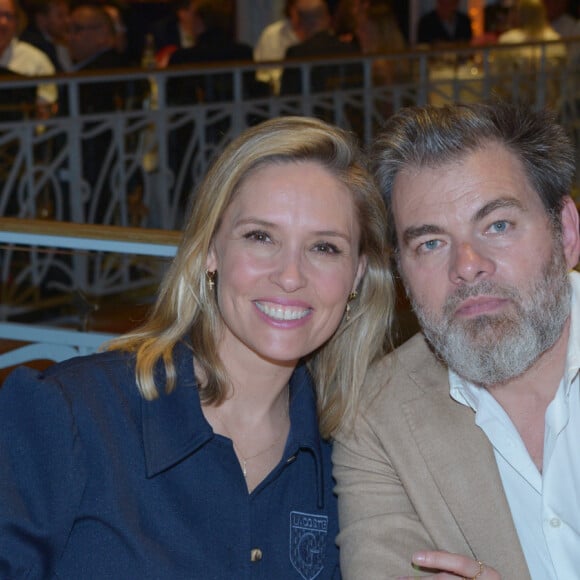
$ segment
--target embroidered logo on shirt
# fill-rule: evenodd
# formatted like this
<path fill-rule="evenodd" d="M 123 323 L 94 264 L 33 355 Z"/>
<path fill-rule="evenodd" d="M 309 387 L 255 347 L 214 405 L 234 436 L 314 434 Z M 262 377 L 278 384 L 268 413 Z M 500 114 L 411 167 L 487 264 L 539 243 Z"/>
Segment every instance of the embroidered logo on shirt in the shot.
<path fill-rule="evenodd" d="M 312 580 L 318 576 L 324 567 L 323 563 L 327 538 L 328 524 L 328 516 L 291 511 L 290 516 L 290 559 L 294 567 L 305 580 Z"/>

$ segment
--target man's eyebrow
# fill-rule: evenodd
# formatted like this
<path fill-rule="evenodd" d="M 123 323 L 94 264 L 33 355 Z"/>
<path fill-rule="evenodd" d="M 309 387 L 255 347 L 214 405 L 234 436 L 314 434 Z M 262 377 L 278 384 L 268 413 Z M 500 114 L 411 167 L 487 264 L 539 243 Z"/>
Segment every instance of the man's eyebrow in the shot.
<path fill-rule="evenodd" d="M 524 206 L 518 199 L 511 197 L 507 197 L 505 198 L 499 198 L 489 202 L 477 211 L 473 216 L 470 221 L 475 223 L 483 219 L 496 210 L 504 208 L 514 208 L 524 210 Z"/>
<path fill-rule="evenodd" d="M 404 244 L 407 245 L 413 240 L 422 236 L 426 235 L 435 234 L 437 235 L 445 233 L 445 230 L 439 226 L 429 224 L 425 224 L 420 226 L 412 226 L 408 228 L 404 231 L 402 236 Z"/>
<path fill-rule="evenodd" d="M 524 210 L 524 205 L 517 199 L 510 196 L 505 198 L 499 198 L 491 201 L 479 209 L 473 216 L 470 221 L 475 223 L 483 219 L 497 209 L 506 208 L 515 208 Z M 440 235 L 445 233 L 445 229 L 439 226 L 430 224 L 425 224 L 420 226 L 412 226 L 406 229 L 403 233 L 403 242 L 406 246 L 413 240 L 425 235 Z"/>

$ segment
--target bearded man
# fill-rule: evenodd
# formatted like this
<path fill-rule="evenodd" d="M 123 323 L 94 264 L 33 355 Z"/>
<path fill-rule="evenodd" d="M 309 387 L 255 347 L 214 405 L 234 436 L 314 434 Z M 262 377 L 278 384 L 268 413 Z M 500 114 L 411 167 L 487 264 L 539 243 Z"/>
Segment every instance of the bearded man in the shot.
<path fill-rule="evenodd" d="M 423 331 L 378 364 L 360 403 L 356 424 L 345 426 L 335 445 L 334 456 L 341 529 L 338 539 L 344 578 L 428 577 L 536 580 L 577 578 L 580 562 L 580 274 L 570 272 L 580 257 L 579 217 L 570 193 L 574 171 L 573 148 L 551 113 L 499 102 L 487 104 L 405 109 L 392 117 L 375 143 L 374 166 L 390 212 L 397 267 Z"/>

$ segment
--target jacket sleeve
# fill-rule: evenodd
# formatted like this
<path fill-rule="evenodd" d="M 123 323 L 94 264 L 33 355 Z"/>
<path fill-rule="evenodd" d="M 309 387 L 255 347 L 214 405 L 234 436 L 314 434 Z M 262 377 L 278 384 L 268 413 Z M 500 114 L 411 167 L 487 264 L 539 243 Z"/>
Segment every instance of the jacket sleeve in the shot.
<path fill-rule="evenodd" d="M 70 401 L 56 381 L 43 378 L 41 374 L 23 367 L 13 372 L 0 389 L 0 578 L 17 578 L 38 579 L 50 577 L 58 559 L 64 548 L 82 497 L 86 477 L 81 444 Z"/>
<path fill-rule="evenodd" d="M 390 459 L 387 450 L 375 431 L 363 415 L 359 414 L 354 431 L 341 433 L 335 442 L 333 451 L 334 473 L 337 483 L 336 490 L 338 495 L 340 532 L 338 538 L 342 573 L 345 580 L 357 580 L 363 578 L 396 578 L 400 576 L 415 576 L 420 574 L 412 567 L 411 556 L 417 549 L 435 549 L 433 542 L 420 520 Z"/>

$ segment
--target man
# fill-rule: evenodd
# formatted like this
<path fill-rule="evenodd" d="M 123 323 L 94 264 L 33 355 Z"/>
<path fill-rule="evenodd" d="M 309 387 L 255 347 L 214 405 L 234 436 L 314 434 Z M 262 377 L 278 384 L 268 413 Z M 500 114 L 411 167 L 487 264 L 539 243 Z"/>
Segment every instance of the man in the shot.
<path fill-rule="evenodd" d="M 300 34 L 298 14 L 296 7 L 298 0 L 286 0 L 283 18 L 272 23 L 264 28 L 255 46 L 253 54 L 255 62 L 279 61 L 284 59 L 287 49 L 300 41 Z M 281 77 L 283 68 L 266 68 L 256 71 L 256 79 L 269 84 L 272 88 L 273 93 L 279 94 Z"/>
<path fill-rule="evenodd" d="M 169 15 L 154 23 L 151 30 L 154 37 L 155 45 L 157 50 L 163 50 L 169 47 L 176 48 L 188 48 L 194 45 L 196 40 L 193 28 L 193 22 L 195 7 L 195 0 L 178 0 L 175 4 L 174 10 Z"/>
<path fill-rule="evenodd" d="M 70 13 L 70 31 L 69 48 L 74 71 L 97 71 L 114 69 L 130 66 L 128 60 L 116 51 L 116 37 L 114 24 L 105 6 L 90 4 L 79 4 Z M 85 113 L 94 113 L 110 111 L 127 107 L 129 102 L 138 102 L 144 96 L 137 93 L 146 91 L 140 83 L 119 81 L 115 82 L 82 83 L 79 88 L 80 104 L 80 112 Z"/>
<path fill-rule="evenodd" d="M 27 0 L 25 5 L 28 21 L 28 25 L 20 35 L 20 40 L 30 43 L 48 56 L 56 71 L 70 70 L 71 66 L 70 59 L 66 45 L 68 40 L 69 10 L 68 0 Z"/>
<path fill-rule="evenodd" d="M 87 4 L 78 4 L 72 10 L 70 16 L 70 52 L 74 65 L 74 70 L 108 74 L 121 67 L 128 66 L 128 61 L 115 50 L 116 35 L 113 21 L 103 5 Z M 111 199 L 115 194 L 112 173 L 112 159 L 120 153 L 114 150 L 116 146 L 110 119 L 102 116 L 101 120 L 88 120 L 83 124 L 82 163 L 83 178 L 91 189 L 86 211 L 86 221 L 93 223 L 109 223 L 115 213 L 111 211 Z M 148 90 L 147 82 L 138 80 L 125 80 L 120 75 L 114 79 L 104 80 L 88 80 L 79 83 L 79 91 L 78 110 L 84 115 L 109 113 L 113 111 L 139 107 Z"/>
<path fill-rule="evenodd" d="M 229 0 L 194 0 L 193 30 L 197 40 L 193 47 L 176 50 L 170 57 L 169 66 L 200 63 L 239 61 L 252 61 L 253 57 L 251 46 L 236 41 L 231 24 L 231 13 Z M 233 76 L 227 72 L 213 75 L 194 76 L 170 79 L 167 88 L 168 98 L 172 104 L 189 104 L 199 101 L 211 102 L 231 100 L 233 96 Z M 258 84 L 253 73 L 245 73 L 244 78 L 244 96 L 249 97 L 254 96 L 253 89 Z"/>
<path fill-rule="evenodd" d="M 70 30 L 69 49 L 74 65 L 74 70 L 100 69 L 115 68 L 120 66 L 119 55 L 115 49 L 116 38 L 114 24 L 106 9 L 102 6 L 87 3 L 78 5 L 71 11 L 70 20 Z"/>
<path fill-rule="evenodd" d="M 285 59 L 304 59 L 342 56 L 346 57 L 356 55 L 358 51 L 357 47 L 350 43 L 342 42 L 336 37 L 331 28 L 331 18 L 326 0 L 297 0 L 296 8 L 298 17 L 298 28 L 303 39 L 302 42 L 288 48 L 285 55 Z M 359 66 L 350 64 L 342 65 L 315 66 L 311 71 L 311 91 L 316 92 L 329 91 L 362 83 L 362 71 Z M 286 66 L 282 74 L 280 94 L 284 95 L 301 93 L 302 89 L 302 80 L 300 68 Z"/>
<path fill-rule="evenodd" d="M 16 0 L 0 0 L 0 68 L 6 69 L 12 73 L 28 76 L 38 76 L 53 75 L 55 70 L 47 56 L 42 52 L 30 44 L 18 40 L 17 33 L 21 17 L 21 11 Z M 38 105 L 40 105 L 43 111 L 47 111 L 55 105 L 57 98 L 57 87 L 52 84 L 41 84 L 36 91 Z"/>
<path fill-rule="evenodd" d="M 570 193 L 574 168 L 573 148 L 551 113 L 497 103 L 489 105 L 430 107 L 403 110 L 390 119 L 375 146 L 375 169 L 391 215 L 398 268 L 423 330 L 376 367 L 354 426 L 345 426 L 334 448 L 341 529 L 339 541 L 344 578 L 388 578 L 417 576 L 412 566 L 477 580 L 544 580 L 577 578 L 580 567 L 580 508 L 578 492 L 580 488 L 580 275 L 568 272 L 580 257 L 579 218 Z"/>
<path fill-rule="evenodd" d="M 580 35 L 580 25 L 576 19 L 569 12 L 569 0 L 544 0 L 548 19 L 553 29 L 563 38 L 575 37 Z"/>
<path fill-rule="evenodd" d="M 472 35 L 471 22 L 468 15 L 458 10 L 459 0 L 437 0 L 435 10 L 423 15 L 419 21 L 418 30 L 418 43 L 435 44 L 449 42 L 470 42 Z"/>

